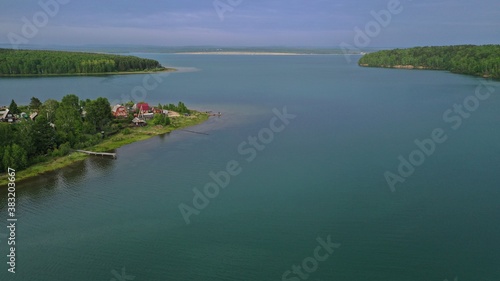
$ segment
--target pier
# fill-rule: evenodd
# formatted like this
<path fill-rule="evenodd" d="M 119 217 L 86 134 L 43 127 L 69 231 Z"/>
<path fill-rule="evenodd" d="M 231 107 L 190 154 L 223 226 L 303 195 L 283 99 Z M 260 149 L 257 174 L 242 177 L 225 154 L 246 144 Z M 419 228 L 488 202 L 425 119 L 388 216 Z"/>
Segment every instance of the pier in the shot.
<path fill-rule="evenodd" d="M 177 129 L 177 130 L 185 132 L 187 132 L 195 134 L 205 135 L 209 135 L 208 133 L 200 132 L 193 131 L 191 130 L 181 129 Z"/>
<path fill-rule="evenodd" d="M 97 152 L 87 151 L 81 150 L 74 150 L 77 152 L 84 153 L 89 155 L 102 156 L 109 156 L 115 159 L 117 158 L 117 154 L 115 153 Z"/>

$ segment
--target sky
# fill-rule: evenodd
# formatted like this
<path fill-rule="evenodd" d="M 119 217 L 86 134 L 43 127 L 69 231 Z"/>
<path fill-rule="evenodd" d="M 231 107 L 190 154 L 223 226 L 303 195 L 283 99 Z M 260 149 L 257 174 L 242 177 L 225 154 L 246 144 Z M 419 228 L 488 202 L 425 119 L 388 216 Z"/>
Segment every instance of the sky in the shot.
<path fill-rule="evenodd" d="M 97 0 L 1 0 L 0 5 L 0 44 L 22 45 L 26 44 L 43 45 L 127 45 L 172 46 L 250 46 L 335 47 L 343 46 L 362 47 L 402 47 L 465 44 L 500 44 L 500 0 L 494 0 L 289 0 Z M 374 14 L 384 15 L 376 21 Z"/>

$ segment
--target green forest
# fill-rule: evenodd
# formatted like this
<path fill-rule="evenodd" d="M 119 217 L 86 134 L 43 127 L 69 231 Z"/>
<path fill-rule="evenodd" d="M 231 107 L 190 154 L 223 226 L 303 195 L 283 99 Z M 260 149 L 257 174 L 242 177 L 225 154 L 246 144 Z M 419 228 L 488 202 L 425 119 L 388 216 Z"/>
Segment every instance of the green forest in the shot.
<path fill-rule="evenodd" d="M 479 76 L 489 78 L 500 79 L 500 45 L 485 45 L 481 46 L 469 45 L 459 45 L 455 46 L 425 47 L 418 47 L 406 49 L 385 50 L 364 55 L 359 61 L 359 66 L 378 67 L 385 67 L 390 68 L 412 66 L 415 68 L 419 68 L 437 70 L 446 70 L 455 73 Z"/>
<path fill-rule="evenodd" d="M 0 76 L 19 76 L 24 75 L 28 76 L 49 75 L 70 75 L 95 74 L 121 72 L 154 71 L 159 71 L 165 69 L 158 61 L 131 56 L 127 56 L 104 54 L 76 52 L 55 51 L 25 50 L 0 49 Z"/>
<path fill-rule="evenodd" d="M 120 129 L 123 125 L 114 123 L 109 102 L 106 98 L 99 98 L 95 100 L 80 100 L 76 95 L 67 95 L 60 101 L 50 99 L 42 103 L 39 99 L 32 97 L 29 107 L 32 112 L 38 111 L 38 115 L 33 121 L 29 118 L 23 118 L 14 124 L 0 123 L 0 172 L 10 167 L 21 170 L 29 166 L 43 161 L 52 156 L 54 157 L 63 156 L 69 153 L 71 149 L 83 148 L 100 142 L 103 137 L 102 130 L 106 134 L 110 134 Z M 27 112 L 27 106 L 18 106 L 13 100 L 8 108 L 12 113 L 19 114 L 21 110 Z M 84 107 L 86 114 L 82 115 Z"/>

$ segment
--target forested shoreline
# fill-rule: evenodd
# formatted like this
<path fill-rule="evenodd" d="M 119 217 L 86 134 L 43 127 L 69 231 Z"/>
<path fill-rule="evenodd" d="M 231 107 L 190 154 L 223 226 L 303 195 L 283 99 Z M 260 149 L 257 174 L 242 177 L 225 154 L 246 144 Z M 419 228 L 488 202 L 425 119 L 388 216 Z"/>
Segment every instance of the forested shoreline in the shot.
<path fill-rule="evenodd" d="M 150 59 L 141 58 L 133 56 L 127 56 L 106 54 L 75 52 L 58 51 L 26 50 L 0 49 L 0 76 L 39 76 L 62 75 L 78 75 L 93 74 L 138 72 L 149 71 L 158 71 L 167 70 L 158 61 Z"/>
<path fill-rule="evenodd" d="M 37 112 L 37 117 L 33 119 L 26 118 L 12 124 L 6 123 L 0 123 L 0 171 L 4 171 L 9 167 L 22 170 L 29 166 L 43 161 L 50 156 L 63 156 L 69 153 L 71 149 L 80 148 L 99 143 L 103 137 L 100 132 L 110 133 L 123 127 L 114 123 L 109 102 L 106 98 L 99 98 L 95 100 L 80 100 L 76 95 L 67 95 L 60 101 L 49 99 L 43 103 L 38 99 L 33 97 L 29 106 L 32 112 Z M 28 106 L 18 106 L 13 100 L 9 107 L 10 113 L 17 114 L 22 110 L 26 110 Z M 83 108 L 85 108 L 86 116 L 82 117 Z"/>
<path fill-rule="evenodd" d="M 481 46 L 469 45 L 458 45 L 456 46 L 419 47 L 404 49 L 385 50 L 367 54 L 362 57 L 358 62 L 359 66 L 376 67 L 419 69 L 446 70 L 454 73 L 478 76 L 486 78 L 500 79 L 500 45 L 485 45 Z"/>
<path fill-rule="evenodd" d="M 19 171 L 23 170 L 33 165 L 67 155 L 73 150 L 89 148 L 100 144 L 112 136 L 120 134 L 129 138 L 139 130 L 132 121 L 139 114 L 139 109 L 129 112 L 126 117 L 118 118 L 113 115 L 111 106 L 107 98 L 100 97 L 94 100 L 82 100 L 74 94 L 70 94 L 63 97 L 61 101 L 49 99 L 42 103 L 38 98 L 33 97 L 29 105 L 19 107 L 13 99 L 8 109 L 9 112 L 19 117 L 15 122 L 0 122 L 0 175 L 9 167 Z M 141 130 L 154 129 L 158 127 L 172 130 L 181 126 L 184 119 L 189 118 L 182 116 L 172 121 L 166 114 L 155 114 L 153 119 L 145 121 Z M 180 101 L 177 105 L 172 104 L 164 105 L 158 104 L 158 109 L 166 109 L 188 115 L 198 113 L 190 110 Z M 127 106 L 132 106 L 134 102 L 129 102 Z"/>

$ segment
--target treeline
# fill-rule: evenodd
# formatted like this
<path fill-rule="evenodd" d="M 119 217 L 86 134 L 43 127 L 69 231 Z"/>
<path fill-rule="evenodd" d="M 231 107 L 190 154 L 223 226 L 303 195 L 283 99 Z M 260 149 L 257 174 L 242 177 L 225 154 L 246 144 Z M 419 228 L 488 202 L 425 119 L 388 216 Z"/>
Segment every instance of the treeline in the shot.
<path fill-rule="evenodd" d="M 359 61 L 359 65 L 373 67 L 409 67 L 422 68 L 436 70 L 446 70 L 454 73 L 465 74 L 500 79 L 500 45 L 485 45 L 481 46 L 469 45 L 458 45 L 456 46 L 426 47 L 420 47 L 405 49 L 386 50 L 368 54 L 363 56 Z"/>
<path fill-rule="evenodd" d="M 91 74 L 121 72 L 131 72 L 164 69 L 158 61 L 131 56 L 125 56 L 105 54 L 75 52 L 53 51 L 23 50 L 0 49 L 0 75 L 49 75 L 78 74 Z"/>
<path fill-rule="evenodd" d="M 183 114 L 188 114 L 192 113 L 190 111 L 183 102 L 178 102 L 178 104 L 177 106 L 174 104 L 163 105 L 159 104 L 158 107 L 163 109 L 177 112 Z"/>
<path fill-rule="evenodd" d="M 27 118 L 12 124 L 0 123 L 0 171 L 4 171 L 9 167 L 20 170 L 45 160 L 51 156 L 57 157 L 66 155 L 73 149 L 83 148 L 100 143 L 104 135 L 118 131 L 124 125 L 114 122 L 109 101 L 105 98 L 98 98 L 94 100 L 80 100 L 76 95 L 67 95 L 60 102 L 50 99 L 42 103 L 36 98 L 31 99 L 30 110 L 38 110 L 38 115 L 34 120 Z M 19 113 L 21 106 L 17 106 L 13 100 L 9 110 L 14 113 Z"/>

